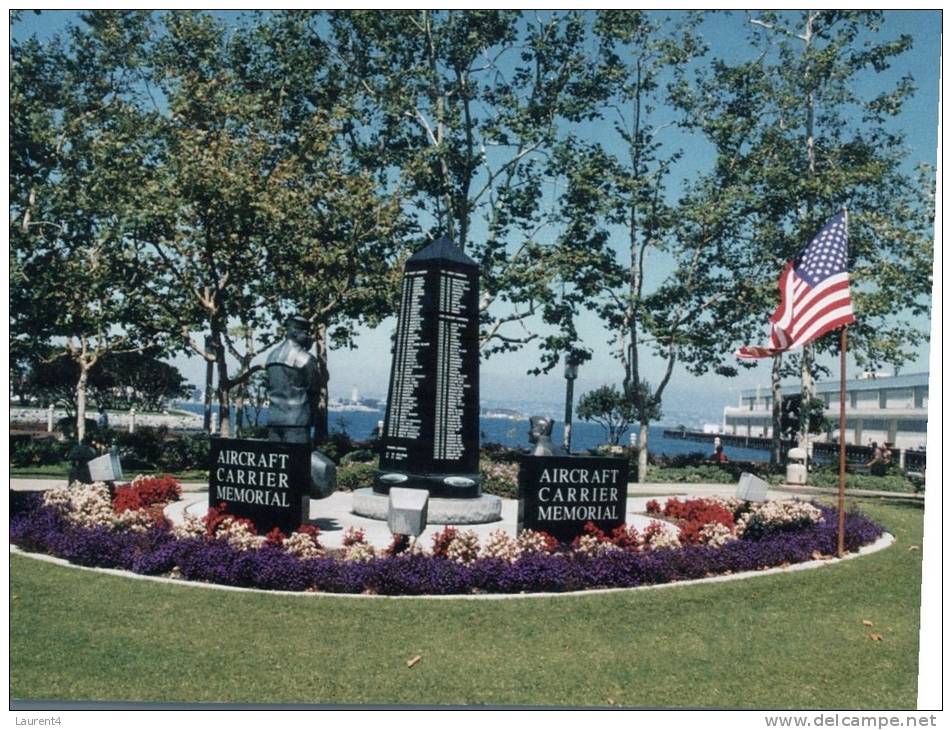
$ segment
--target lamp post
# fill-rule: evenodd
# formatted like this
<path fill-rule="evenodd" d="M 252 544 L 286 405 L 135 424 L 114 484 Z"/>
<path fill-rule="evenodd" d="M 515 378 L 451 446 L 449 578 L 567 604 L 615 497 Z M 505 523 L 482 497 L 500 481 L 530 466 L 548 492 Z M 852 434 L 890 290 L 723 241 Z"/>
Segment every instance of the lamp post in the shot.
<path fill-rule="evenodd" d="M 578 364 L 571 353 L 566 355 L 565 360 L 564 375 L 566 382 L 565 413 L 563 439 L 563 447 L 566 453 L 571 453 L 572 410 L 574 397 L 574 382 L 578 374 Z"/>

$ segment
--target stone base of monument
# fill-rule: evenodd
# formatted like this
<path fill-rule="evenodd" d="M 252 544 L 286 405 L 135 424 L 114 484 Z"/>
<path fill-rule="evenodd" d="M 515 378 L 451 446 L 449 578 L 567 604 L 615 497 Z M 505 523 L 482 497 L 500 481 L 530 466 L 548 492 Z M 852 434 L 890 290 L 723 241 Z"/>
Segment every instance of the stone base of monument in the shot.
<path fill-rule="evenodd" d="M 405 472 L 378 470 L 375 477 L 373 488 L 375 493 L 387 495 L 391 487 L 422 489 L 429 492 L 430 497 L 434 497 L 454 499 L 466 499 L 479 497 L 481 493 L 481 477 L 479 473 L 450 475 L 444 474 L 418 474 Z"/>
<path fill-rule="evenodd" d="M 429 499 L 427 521 L 431 524 L 450 524 L 454 525 L 481 524 L 500 521 L 502 511 L 502 501 L 498 496 L 484 495 L 473 498 L 445 498 L 433 497 Z M 357 515 L 378 520 L 388 520 L 389 495 L 376 493 L 371 487 L 353 491 L 352 512 Z"/>

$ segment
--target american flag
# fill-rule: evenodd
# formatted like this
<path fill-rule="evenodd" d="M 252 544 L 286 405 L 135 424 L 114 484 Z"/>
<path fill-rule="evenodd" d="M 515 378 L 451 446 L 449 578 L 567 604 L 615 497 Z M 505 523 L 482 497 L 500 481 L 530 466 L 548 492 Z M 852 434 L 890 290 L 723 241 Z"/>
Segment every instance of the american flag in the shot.
<path fill-rule="evenodd" d="M 780 304 L 770 319 L 770 347 L 745 346 L 736 352 L 737 357 L 750 359 L 767 357 L 803 346 L 836 328 L 855 322 L 851 301 L 847 263 L 847 214 L 845 208 L 828 220 L 796 260 L 786 262 L 779 279 Z"/>

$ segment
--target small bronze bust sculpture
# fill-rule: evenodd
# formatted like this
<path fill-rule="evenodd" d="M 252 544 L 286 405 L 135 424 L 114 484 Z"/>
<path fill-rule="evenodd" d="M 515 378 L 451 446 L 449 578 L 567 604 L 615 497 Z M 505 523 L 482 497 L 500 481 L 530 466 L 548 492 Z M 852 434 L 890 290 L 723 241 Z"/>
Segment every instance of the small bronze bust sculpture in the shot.
<path fill-rule="evenodd" d="M 532 456 L 550 456 L 565 455 L 563 450 L 552 443 L 551 436 L 554 424 L 554 420 L 550 418 L 542 416 L 531 416 L 530 421 L 529 440 L 533 447 L 529 454 Z"/>
<path fill-rule="evenodd" d="M 308 321 L 302 317 L 292 316 L 286 322 L 286 340 L 268 354 L 266 362 L 268 381 L 268 395 L 270 403 L 268 412 L 269 440 L 289 443 L 311 443 L 311 429 L 315 422 L 319 392 L 319 376 L 316 358 L 308 351 L 313 341 L 308 332 Z"/>

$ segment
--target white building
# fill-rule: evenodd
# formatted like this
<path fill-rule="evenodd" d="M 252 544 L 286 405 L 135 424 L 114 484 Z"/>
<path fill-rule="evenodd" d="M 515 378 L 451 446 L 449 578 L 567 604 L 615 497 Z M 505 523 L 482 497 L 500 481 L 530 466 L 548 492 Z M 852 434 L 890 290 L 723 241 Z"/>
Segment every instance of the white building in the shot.
<path fill-rule="evenodd" d="M 893 443 L 897 449 L 916 449 L 925 447 L 926 437 L 928 394 L 928 372 L 890 377 L 883 377 L 879 375 L 846 381 L 846 439 L 848 444 L 867 445 L 872 441 Z M 772 436 L 772 397 L 769 387 L 741 391 L 738 406 L 724 408 L 723 429 L 725 433 L 746 436 L 768 437 Z M 836 439 L 839 431 L 839 381 L 816 384 L 816 397 L 827 403 L 824 414 L 832 429 L 827 433 L 813 438 L 820 442 Z M 794 395 L 800 392 L 800 385 L 782 387 L 782 395 Z"/>

